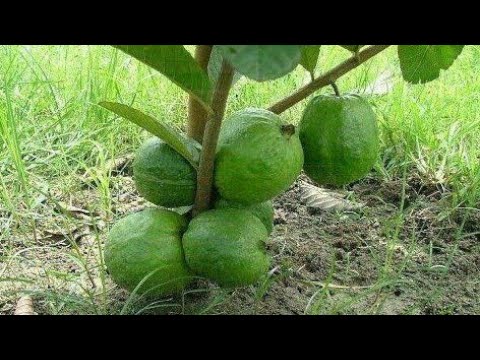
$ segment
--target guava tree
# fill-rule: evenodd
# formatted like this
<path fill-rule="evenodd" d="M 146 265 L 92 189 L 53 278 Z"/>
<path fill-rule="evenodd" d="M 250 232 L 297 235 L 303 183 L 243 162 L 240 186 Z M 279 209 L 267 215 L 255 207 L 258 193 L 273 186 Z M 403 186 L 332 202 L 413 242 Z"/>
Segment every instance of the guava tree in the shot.
<path fill-rule="evenodd" d="M 161 73 L 189 94 L 187 134 L 180 133 L 166 123 L 129 106 L 117 103 L 103 102 L 101 106 L 147 130 L 155 137 L 142 147 L 135 164 L 137 188 L 149 201 L 164 208 L 191 206 L 192 211 L 185 216 L 170 212 L 149 210 L 147 215 L 134 214 L 112 230 L 114 240 L 107 250 L 110 270 L 119 284 L 132 290 L 149 279 L 151 287 L 159 287 L 159 283 L 177 276 L 183 279 L 191 274 L 208 277 L 225 286 L 235 286 L 253 283 L 268 267 L 268 262 L 257 248 L 260 240 L 264 241 L 271 229 L 272 211 L 268 201 L 288 189 L 303 168 L 310 177 L 319 183 L 342 185 L 362 177 L 372 166 L 377 157 L 378 150 L 375 115 L 365 100 L 356 95 L 341 95 L 334 82 L 392 45 L 339 45 L 353 53 L 349 59 L 315 78 L 315 72 L 319 59 L 321 45 L 197 45 L 194 56 L 182 45 L 118 45 L 117 48 Z M 225 112 L 230 91 L 236 80 L 243 76 L 257 82 L 270 81 L 285 76 L 301 65 L 311 76 L 311 82 L 276 103 L 261 109 L 248 109 L 234 115 L 224 123 Z M 406 81 L 415 84 L 430 82 L 451 66 L 463 49 L 464 45 L 398 45 L 398 53 L 402 74 Z M 281 114 L 326 86 L 333 86 L 336 94 L 331 97 L 316 97 L 307 107 L 299 129 L 281 120 Z M 141 250 L 127 244 L 140 240 L 128 234 L 143 224 L 137 235 L 153 234 Z M 181 290 L 189 281 L 176 281 L 164 291 L 155 292 L 160 295 Z M 157 259 L 147 256 L 148 252 L 161 255 Z M 345 144 L 345 138 L 351 139 L 352 144 Z M 180 264 L 186 256 L 187 264 Z M 223 209 L 212 212 L 213 207 Z"/>

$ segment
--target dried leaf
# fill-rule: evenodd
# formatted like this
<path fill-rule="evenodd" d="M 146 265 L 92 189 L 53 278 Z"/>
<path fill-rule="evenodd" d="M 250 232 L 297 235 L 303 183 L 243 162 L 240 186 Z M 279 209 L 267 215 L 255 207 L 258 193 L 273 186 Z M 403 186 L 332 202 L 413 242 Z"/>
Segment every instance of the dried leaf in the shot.
<path fill-rule="evenodd" d="M 42 235 L 37 238 L 40 240 L 47 240 L 56 242 L 64 240 L 68 237 L 68 232 L 59 230 L 51 230 L 48 229 L 44 230 Z"/>
<path fill-rule="evenodd" d="M 85 237 L 92 235 L 92 231 L 90 227 L 91 226 L 86 225 L 81 228 L 80 228 L 73 234 L 75 242 L 79 242 Z"/>
<path fill-rule="evenodd" d="M 60 211 L 64 213 L 68 213 L 75 217 L 81 217 L 81 215 L 91 215 L 90 211 L 67 204 L 63 202 L 58 202 L 58 207 Z"/>
<path fill-rule="evenodd" d="M 275 209 L 274 218 L 274 222 L 276 225 L 281 224 L 286 224 L 287 222 L 286 212 L 282 209 Z"/>
<path fill-rule="evenodd" d="M 47 229 L 43 230 L 43 233 L 37 238 L 40 240 L 52 242 L 56 242 L 56 245 L 69 245 L 69 241 L 73 241 L 77 243 L 81 241 L 86 237 L 91 235 L 95 227 L 100 230 L 106 227 L 105 221 L 101 220 L 93 219 L 82 214 L 79 214 L 89 220 L 82 224 L 75 224 L 75 226 L 70 229 Z"/>
<path fill-rule="evenodd" d="M 23 297 L 18 301 L 14 315 L 37 315 L 34 310 L 32 297 L 28 296 L 24 296 L 26 297 Z"/>
<path fill-rule="evenodd" d="M 128 169 L 132 163 L 134 159 L 134 154 L 128 154 L 128 155 L 116 159 L 110 160 L 106 163 L 106 169 L 107 173 L 113 175 L 111 176 L 116 176 L 121 175 L 125 173 L 128 173 Z"/>
<path fill-rule="evenodd" d="M 325 189 L 320 188 L 303 182 L 300 184 L 301 194 L 301 201 L 305 203 L 307 207 L 317 209 L 328 212 L 343 211 L 350 211 L 357 210 L 365 206 L 362 204 L 355 204 L 348 200 L 344 195 Z"/>
<path fill-rule="evenodd" d="M 132 166 L 134 159 L 134 154 L 132 153 L 115 159 L 111 159 L 106 162 L 104 176 L 110 176 L 115 177 L 132 175 Z M 91 186 L 95 186 L 97 176 L 93 176 L 88 169 L 81 177 L 81 181 L 85 184 Z"/>

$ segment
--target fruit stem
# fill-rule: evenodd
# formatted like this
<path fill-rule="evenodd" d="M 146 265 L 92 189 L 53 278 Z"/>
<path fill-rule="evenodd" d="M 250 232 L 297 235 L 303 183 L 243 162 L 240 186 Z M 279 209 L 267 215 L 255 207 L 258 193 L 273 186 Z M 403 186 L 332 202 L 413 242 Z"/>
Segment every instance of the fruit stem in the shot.
<path fill-rule="evenodd" d="M 194 139 L 201 144 L 203 137 L 204 133 L 206 124 L 208 119 L 208 115 L 206 111 L 202 105 L 192 96 L 190 96 L 189 101 L 189 117 L 187 127 L 187 133 L 189 137 Z M 213 47 L 212 45 L 197 45 L 195 53 L 195 58 L 198 63 L 203 70 L 207 72 L 210 59 Z"/>
<path fill-rule="evenodd" d="M 360 52 L 356 55 L 345 61 L 312 82 L 300 89 L 298 91 L 273 105 L 269 109 L 272 113 L 280 114 L 284 112 L 302 101 L 312 94 L 336 81 L 343 76 L 391 46 L 392 45 L 373 45 Z"/>
<path fill-rule="evenodd" d="M 337 85 L 335 82 L 333 82 L 329 85 L 331 85 L 334 91 L 336 96 L 339 97 L 341 96 L 341 94 Z"/>
<path fill-rule="evenodd" d="M 213 114 L 209 119 L 206 125 L 203 140 L 203 147 L 198 172 L 196 200 L 193 212 L 194 217 L 205 211 L 209 210 L 211 206 L 214 180 L 214 168 L 216 152 L 220 131 L 226 108 L 228 98 L 233 82 L 234 70 L 228 62 L 224 61 L 222 67 L 219 79 L 217 83 L 213 98 L 212 106 Z"/>

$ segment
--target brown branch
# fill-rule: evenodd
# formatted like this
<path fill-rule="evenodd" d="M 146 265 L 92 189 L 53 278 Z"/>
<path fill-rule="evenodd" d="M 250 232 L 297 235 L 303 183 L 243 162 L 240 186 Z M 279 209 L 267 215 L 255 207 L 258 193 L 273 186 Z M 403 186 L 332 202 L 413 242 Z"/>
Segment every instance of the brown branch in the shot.
<path fill-rule="evenodd" d="M 208 118 L 208 114 L 204 108 L 194 97 L 190 96 L 189 101 L 189 118 L 187 128 L 187 132 L 188 136 L 194 139 L 199 142 L 202 141 L 205 128 Z M 196 47 L 195 58 L 198 63 L 199 63 L 200 67 L 206 71 L 208 71 L 208 66 L 210 59 L 212 51 L 212 45 L 199 45 Z"/>
<path fill-rule="evenodd" d="M 268 109 L 274 113 L 280 114 L 297 104 L 320 89 L 330 85 L 349 72 L 386 49 L 392 45 L 373 45 L 355 55 L 355 56 L 347 60 L 299 90 L 293 94 L 275 104 Z"/>
<path fill-rule="evenodd" d="M 229 93 L 233 83 L 234 71 L 230 64 L 224 61 L 222 65 L 221 73 L 214 92 L 212 107 L 213 113 L 206 125 L 204 135 L 202 152 L 198 172 L 198 181 L 196 199 L 193 216 L 195 216 L 209 209 L 211 205 L 213 188 L 214 168 L 215 158 L 221 126 L 225 113 Z"/>

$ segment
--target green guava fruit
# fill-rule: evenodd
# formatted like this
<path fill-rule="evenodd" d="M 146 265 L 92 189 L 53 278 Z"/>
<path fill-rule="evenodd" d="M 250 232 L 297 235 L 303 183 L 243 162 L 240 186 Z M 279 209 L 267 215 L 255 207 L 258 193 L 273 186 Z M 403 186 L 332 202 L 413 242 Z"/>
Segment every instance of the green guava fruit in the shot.
<path fill-rule="evenodd" d="M 147 200 L 156 205 L 168 208 L 173 208 L 192 205 L 195 199 L 196 185 L 196 172 L 190 163 L 168 145 L 158 138 L 151 138 L 143 144 L 137 152 L 133 165 L 134 180 L 139 194 Z"/>
<path fill-rule="evenodd" d="M 256 204 L 248 206 L 238 203 L 232 202 L 222 199 L 216 201 L 214 208 L 219 209 L 224 209 L 228 208 L 241 209 L 247 210 L 261 220 L 267 230 L 268 234 L 271 234 L 273 230 L 274 212 L 273 205 L 272 201 L 268 201 L 260 204 Z"/>
<path fill-rule="evenodd" d="M 288 189 L 300 174 L 304 159 L 302 147 L 294 126 L 286 124 L 279 116 L 266 110 L 256 109 L 246 109 L 235 114 L 226 121 L 221 131 L 216 159 L 215 180 L 215 185 L 221 197 L 227 200 L 247 205 L 262 203 L 275 197 Z"/>
<path fill-rule="evenodd" d="M 181 238 L 187 227 L 187 220 L 179 214 L 170 211 L 159 209 L 150 209 L 130 215 L 120 221 L 114 226 L 109 234 L 105 249 L 105 262 L 110 275 L 118 285 L 130 291 L 134 291 L 137 286 L 145 280 L 138 290 L 138 294 L 144 294 L 149 297 L 159 297 L 181 292 L 191 282 L 192 276 L 185 262 Z"/>
<path fill-rule="evenodd" d="M 235 209 L 216 209 L 201 214 L 192 220 L 183 238 L 183 243 L 186 261 L 190 269 L 200 276 L 208 278 L 222 286 L 227 287 L 245 286 L 256 283 L 261 277 L 267 274 L 269 267 L 269 259 L 265 250 L 268 233 L 261 221 L 247 210 Z"/>
<path fill-rule="evenodd" d="M 319 96 L 315 98 L 308 104 L 300 124 L 300 136 L 305 156 L 304 172 L 313 180 L 322 185 L 333 185 L 338 186 L 345 185 L 362 178 L 372 169 L 378 157 L 379 149 L 378 129 L 376 116 L 368 102 L 359 96 L 355 95 L 346 95 L 342 96 Z"/>

